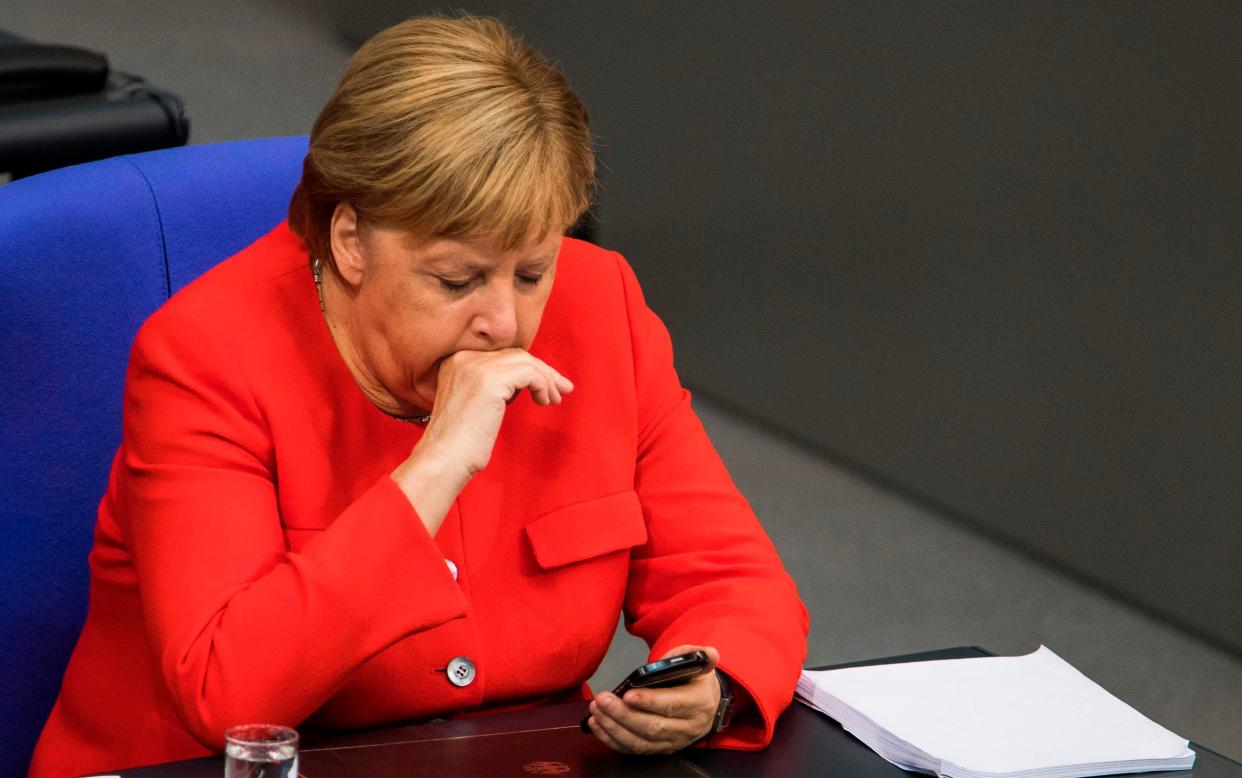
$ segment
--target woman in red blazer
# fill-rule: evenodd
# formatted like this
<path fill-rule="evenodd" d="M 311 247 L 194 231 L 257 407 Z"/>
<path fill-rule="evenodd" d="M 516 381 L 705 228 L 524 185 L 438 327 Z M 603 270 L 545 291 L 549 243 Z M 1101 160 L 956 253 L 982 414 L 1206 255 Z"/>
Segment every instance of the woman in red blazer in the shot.
<path fill-rule="evenodd" d="M 691 647 L 705 649 L 718 669 L 678 688 L 596 695 L 590 707 L 593 734 L 618 751 L 659 754 L 700 742 L 732 748 L 762 748 L 789 700 L 805 653 L 806 612 L 770 543 L 712 447 L 674 370 L 671 343 L 621 256 L 561 235 L 587 207 L 594 168 L 585 111 L 557 72 L 492 19 L 414 19 L 380 34 L 360 50 L 315 127 L 301 182 L 286 223 L 188 286 L 145 322 L 135 341 L 126 383 L 123 438 L 98 515 L 89 616 L 30 769 L 33 776 L 63 776 L 192 757 L 222 749 L 225 728 L 249 721 L 346 728 L 591 697 L 584 684 L 607 650 L 620 612 L 657 658 Z M 717 732 L 723 677 L 731 681 L 737 717 Z"/>

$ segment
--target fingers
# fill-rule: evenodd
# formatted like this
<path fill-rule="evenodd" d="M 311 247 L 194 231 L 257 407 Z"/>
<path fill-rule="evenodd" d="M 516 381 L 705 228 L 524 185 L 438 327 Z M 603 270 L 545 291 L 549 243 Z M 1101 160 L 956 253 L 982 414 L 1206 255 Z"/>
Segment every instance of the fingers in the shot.
<path fill-rule="evenodd" d="M 684 719 L 693 720 L 699 718 L 708 719 L 713 717 L 720 697 L 719 685 L 714 673 L 706 673 L 681 686 L 663 689 L 632 689 L 625 694 L 624 702 L 631 709 L 644 714 L 673 719 Z"/>
<path fill-rule="evenodd" d="M 568 382 L 546 364 L 532 358 L 536 362 L 531 366 L 532 374 L 529 385 L 535 404 L 544 405 L 560 404 L 564 395 L 573 389 L 570 383 L 568 391 L 562 391 L 563 381 Z"/>
<path fill-rule="evenodd" d="M 598 718 L 593 716 L 588 719 L 588 725 L 592 733 L 602 742 L 610 748 L 620 753 L 627 754 L 660 753 L 656 751 L 643 751 L 637 750 L 631 745 L 622 742 L 613 737 L 600 721 Z"/>
<path fill-rule="evenodd" d="M 494 351 L 457 351 L 443 358 L 437 370 L 433 414 L 424 434 L 409 456 L 439 461 L 441 466 L 470 478 L 487 467 L 508 405 L 522 389 L 529 389 L 536 405 L 551 405 L 560 403 L 565 395 L 574 389 L 573 383 L 542 361 L 522 349 L 512 348 Z"/>
<path fill-rule="evenodd" d="M 533 356 L 526 354 L 536 368 L 543 383 L 542 387 L 545 400 L 544 404 L 555 404 L 560 403 L 564 395 L 572 392 L 574 387 L 572 382 L 546 363 Z"/>
<path fill-rule="evenodd" d="M 587 723 L 596 735 L 606 744 L 619 752 L 635 754 L 662 754 L 671 753 L 694 741 L 687 722 L 659 717 L 629 709 L 623 701 L 608 693 L 603 693 L 590 706 L 591 715 Z"/>
<path fill-rule="evenodd" d="M 560 404 L 564 395 L 573 391 L 574 385 L 571 381 L 542 360 L 521 349 L 512 348 L 491 352 L 458 352 L 450 358 L 455 362 L 454 369 L 470 375 L 470 382 L 481 389 L 490 386 L 501 393 L 501 399 L 511 402 L 522 389 L 529 389 L 535 403 L 541 405 Z"/>
<path fill-rule="evenodd" d="M 618 751 L 637 754 L 670 753 L 686 747 L 709 733 L 720 696 L 719 684 L 714 673 L 706 673 L 681 686 L 668 688 L 632 689 L 621 699 L 610 693 L 603 692 L 591 703 L 588 724 L 604 743 Z"/>

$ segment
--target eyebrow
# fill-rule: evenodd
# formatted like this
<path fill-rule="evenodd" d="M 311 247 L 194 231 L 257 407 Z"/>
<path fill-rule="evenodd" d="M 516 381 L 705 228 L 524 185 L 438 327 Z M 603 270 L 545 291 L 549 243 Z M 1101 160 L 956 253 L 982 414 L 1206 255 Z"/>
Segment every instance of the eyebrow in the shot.
<path fill-rule="evenodd" d="M 471 261 L 456 255 L 442 255 L 431 258 L 427 263 L 436 269 L 445 270 L 477 271 L 489 269 L 487 265 L 482 264 Z"/>
<path fill-rule="evenodd" d="M 475 272 L 492 270 L 492 266 L 472 261 L 457 254 L 450 253 L 434 256 L 428 260 L 428 264 L 443 270 L 469 271 Z M 519 267 L 545 266 L 550 265 L 557 255 L 560 247 L 546 255 L 529 261 L 519 263 Z"/>

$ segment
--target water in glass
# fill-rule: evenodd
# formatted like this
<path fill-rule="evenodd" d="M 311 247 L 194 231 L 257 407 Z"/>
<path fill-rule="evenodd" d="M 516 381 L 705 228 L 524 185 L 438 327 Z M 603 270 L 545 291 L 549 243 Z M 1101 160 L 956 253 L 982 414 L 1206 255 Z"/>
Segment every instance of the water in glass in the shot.
<path fill-rule="evenodd" d="M 228 743 L 226 747 L 226 769 L 225 778 L 298 778 L 298 752 L 296 744 L 288 743 L 264 744 L 251 744 Z"/>

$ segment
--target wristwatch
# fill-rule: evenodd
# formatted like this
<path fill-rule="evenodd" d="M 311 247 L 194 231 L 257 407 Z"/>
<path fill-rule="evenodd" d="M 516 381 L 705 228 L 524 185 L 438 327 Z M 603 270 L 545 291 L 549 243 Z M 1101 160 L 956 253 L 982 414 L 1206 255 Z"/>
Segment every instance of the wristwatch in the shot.
<path fill-rule="evenodd" d="M 732 717 L 734 698 L 730 682 L 725 674 L 716 669 L 716 674 L 721 694 L 717 709 L 715 713 L 711 734 L 718 733 L 728 726 Z"/>

